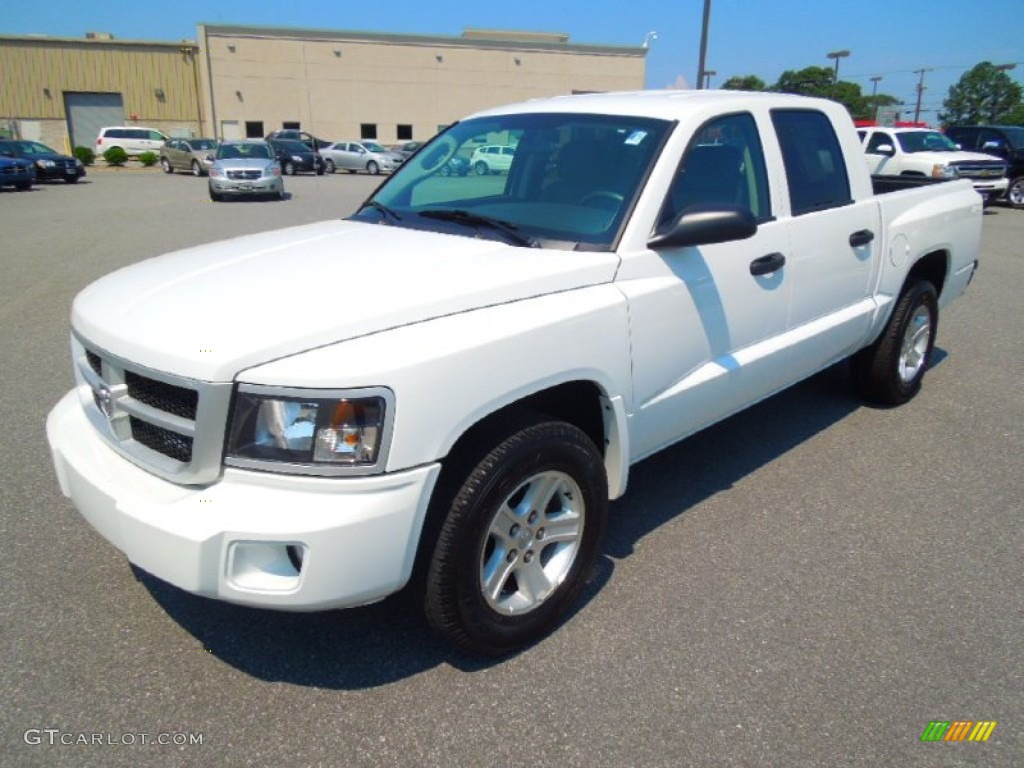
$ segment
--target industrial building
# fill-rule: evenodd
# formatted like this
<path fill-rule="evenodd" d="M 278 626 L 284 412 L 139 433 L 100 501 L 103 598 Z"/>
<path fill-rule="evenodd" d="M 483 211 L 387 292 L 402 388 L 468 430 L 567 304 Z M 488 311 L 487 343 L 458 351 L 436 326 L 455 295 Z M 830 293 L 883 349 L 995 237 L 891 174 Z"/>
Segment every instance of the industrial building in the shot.
<path fill-rule="evenodd" d="M 642 89 L 645 83 L 645 47 L 575 44 L 565 34 L 468 29 L 459 37 L 200 24 L 196 41 L 171 42 L 118 40 L 105 33 L 89 33 L 82 39 L 0 35 L 0 63 L 7 84 L 0 92 L 0 133 L 43 141 L 55 148 L 92 147 L 100 126 L 141 125 L 175 136 L 260 137 L 278 128 L 297 128 L 326 139 L 375 139 L 383 143 L 426 139 L 464 114 L 496 105 L 536 97 L 585 92 Z"/>

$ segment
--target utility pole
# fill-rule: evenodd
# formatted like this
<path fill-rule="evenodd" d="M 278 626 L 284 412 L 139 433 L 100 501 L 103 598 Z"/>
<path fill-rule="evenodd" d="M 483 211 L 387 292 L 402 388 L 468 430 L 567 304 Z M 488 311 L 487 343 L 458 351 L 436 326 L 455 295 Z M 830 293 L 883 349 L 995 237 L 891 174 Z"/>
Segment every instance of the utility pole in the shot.
<path fill-rule="evenodd" d="M 702 87 L 705 89 L 710 89 L 710 81 L 712 76 L 717 75 L 717 71 L 707 69 L 704 71 L 705 81 Z"/>
<path fill-rule="evenodd" d="M 699 57 L 699 65 L 697 79 L 697 88 L 700 89 L 704 87 L 707 46 L 711 4 L 711 0 L 704 0 L 704 4 L 702 28 Z"/>
<path fill-rule="evenodd" d="M 926 72 L 933 71 L 928 68 L 923 68 L 913 72 L 920 75 L 917 87 L 917 96 L 914 120 L 915 123 L 919 122 L 921 110 L 923 93 L 926 89 L 924 85 L 924 76 Z"/>
<path fill-rule="evenodd" d="M 869 78 L 873 82 L 872 95 L 873 119 L 877 124 L 878 114 L 878 105 L 876 101 L 878 82 L 884 77 L 880 76 L 873 76 Z"/>

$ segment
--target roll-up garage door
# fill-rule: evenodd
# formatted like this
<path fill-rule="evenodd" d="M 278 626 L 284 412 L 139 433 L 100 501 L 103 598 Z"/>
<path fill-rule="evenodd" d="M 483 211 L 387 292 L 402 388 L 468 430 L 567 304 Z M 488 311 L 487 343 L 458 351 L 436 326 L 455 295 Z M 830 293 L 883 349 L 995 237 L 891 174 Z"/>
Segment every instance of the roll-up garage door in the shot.
<path fill-rule="evenodd" d="M 65 92 L 64 96 L 72 147 L 82 146 L 93 149 L 101 127 L 124 125 L 124 112 L 122 95 L 118 93 L 93 93 Z"/>

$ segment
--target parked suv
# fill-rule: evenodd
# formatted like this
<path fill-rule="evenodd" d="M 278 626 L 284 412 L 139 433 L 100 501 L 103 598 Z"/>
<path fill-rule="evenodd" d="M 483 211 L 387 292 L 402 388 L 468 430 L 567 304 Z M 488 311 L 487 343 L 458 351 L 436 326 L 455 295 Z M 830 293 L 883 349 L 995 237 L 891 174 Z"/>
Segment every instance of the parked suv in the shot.
<path fill-rule="evenodd" d="M 485 145 L 477 148 L 470 159 L 470 166 L 477 175 L 486 175 L 490 173 L 509 172 L 515 151 L 515 147 L 502 145 Z"/>
<path fill-rule="evenodd" d="M 1007 177 L 1011 180 L 1004 199 L 1015 208 L 1024 208 L 1024 127 L 1016 126 L 957 126 L 946 129 L 946 135 L 965 150 L 971 150 L 1000 157 L 1008 163 Z"/>
<path fill-rule="evenodd" d="M 68 183 L 74 183 L 86 175 L 85 166 L 76 158 L 61 154 L 47 146 L 36 141 L 13 139 L 1 139 L 0 144 L 0 156 L 22 159 L 32 164 L 36 180 L 63 180 Z"/>
<path fill-rule="evenodd" d="M 96 141 L 95 154 L 100 157 L 106 151 L 114 147 L 120 147 L 130 156 L 136 156 L 149 151 L 159 154 L 161 148 L 168 139 L 166 135 L 155 129 L 133 126 L 123 127 L 105 127 L 101 129 Z"/>

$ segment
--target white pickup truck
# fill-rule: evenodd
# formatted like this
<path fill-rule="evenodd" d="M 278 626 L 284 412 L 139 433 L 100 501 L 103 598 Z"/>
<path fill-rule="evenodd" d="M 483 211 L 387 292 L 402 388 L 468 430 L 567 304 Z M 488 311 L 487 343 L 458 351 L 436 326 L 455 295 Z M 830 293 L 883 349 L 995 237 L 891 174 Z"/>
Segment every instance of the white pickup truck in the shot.
<path fill-rule="evenodd" d="M 370 603 L 407 586 L 433 628 L 465 651 L 505 654 L 536 640 L 556 625 L 580 591 L 600 551 L 609 501 L 625 494 L 630 465 L 846 357 L 863 394 L 881 403 L 900 404 L 917 394 L 935 339 L 940 310 L 964 291 L 977 266 L 983 203 L 966 180 L 875 194 L 853 123 L 837 103 L 777 94 L 670 91 L 557 97 L 482 112 L 457 123 L 419 150 L 351 217 L 216 243 L 138 263 L 98 280 L 73 302 L 71 343 L 76 387 L 53 408 L 46 427 L 61 488 L 92 525 L 138 566 L 187 591 L 236 603 L 282 610 L 311 611 Z M 517 146 L 509 174 L 455 178 L 440 173 L 450 158 L 483 141 Z"/>
<path fill-rule="evenodd" d="M 986 204 L 1006 194 L 1009 185 L 1006 162 L 1000 158 L 975 152 L 964 151 L 950 139 L 938 131 L 922 128 L 884 128 L 858 129 L 864 147 L 866 164 L 871 175 L 882 176 L 925 177 L 936 179 L 961 178 L 969 179 Z"/>

